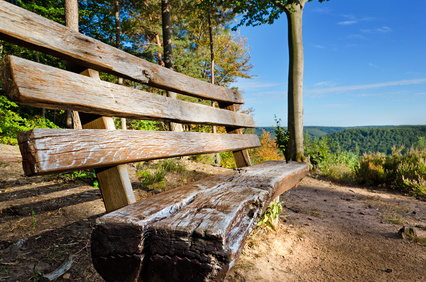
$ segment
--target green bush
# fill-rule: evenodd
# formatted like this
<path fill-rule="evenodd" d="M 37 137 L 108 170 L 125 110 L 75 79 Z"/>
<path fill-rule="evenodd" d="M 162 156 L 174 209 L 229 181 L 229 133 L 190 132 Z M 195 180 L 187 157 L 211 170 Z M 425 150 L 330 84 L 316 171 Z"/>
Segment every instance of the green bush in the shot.
<path fill-rule="evenodd" d="M 426 198 L 426 149 L 421 150 L 413 148 L 401 157 L 401 161 L 396 169 L 396 179 L 395 183 L 397 187 L 416 196 Z"/>
<path fill-rule="evenodd" d="M 352 152 L 339 152 L 341 153 L 329 154 L 327 156 L 318 166 L 319 171 L 323 174 L 339 181 L 348 182 L 355 182 L 355 170 L 359 165 L 359 159 L 357 155 Z"/>
<path fill-rule="evenodd" d="M 26 131 L 30 130 L 34 128 L 60 128 L 50 121 L 39 116 L 34 116 L 30 118 L 25 118 L 21 116 L 12 109 L 16 109 L 19 106 L 5 97 L 0 95 L 0 143 L 11 144 L 18 144 L 17 138 L 18 132 Z"/>

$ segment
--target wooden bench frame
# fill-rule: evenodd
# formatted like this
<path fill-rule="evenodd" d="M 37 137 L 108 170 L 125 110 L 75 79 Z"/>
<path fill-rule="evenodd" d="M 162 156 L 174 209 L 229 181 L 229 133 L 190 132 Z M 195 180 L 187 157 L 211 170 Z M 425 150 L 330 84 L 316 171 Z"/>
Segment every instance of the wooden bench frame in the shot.
<path fill-rule="evenodd" d="M 296 186 L 307 172 L 307 165 L 299 163 L 268 162 L 252 167 L 247 149 L 261 146 L 258 137 L 253 134 L 241 134 L 244 127 L 253 128 L 255 124 L 252 116 L 237 112 L 236 108 L 245 102 L 240 92 L 211 84 L 186 76 L 136 57 L 4 1 L 0 0 L 0 39 L 52 55 L 88 69 L 79 74 L 32 62 L 13 56 L 5 57 L 0 65 L 0 75 L 5 92 L 11 100 L 21 104 L 52 109 L 72 110 L 82 112 L 83 130 L 53 129 L 36 129 L 21 133 L 18 137 L 25 175 L 36 175 L 95 168 L 106 209 L 109 213 L 99 219 L 92 235 L 92 257 L 96 269 L 107 281 L 156 281 L 160 280 L 187 281 L 220 280 L 237 260 L 248 236 L 271 201 L 285 191 Z M 238 170 L 205 179 L 196 184 L 183 186 L 136 203 L 125 163 L 222 151 L 233 151 Z M 141 119 L 224 126 L 229 134 L 186 132 L 115 131 L 112 116 Z M 219 109 L 173 99 L 100 80 L 98 70 L 169 91 L 218 102 Z"/>

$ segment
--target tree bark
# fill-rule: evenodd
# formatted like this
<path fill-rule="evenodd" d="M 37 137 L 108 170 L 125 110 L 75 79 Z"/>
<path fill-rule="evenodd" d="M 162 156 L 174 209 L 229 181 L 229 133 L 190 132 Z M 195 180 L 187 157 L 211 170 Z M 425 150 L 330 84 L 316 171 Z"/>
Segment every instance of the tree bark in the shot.
<path fill-rule="evenodd" d="M 165 67 L 168 68 L 173 69 L 172 43 L 171 34 L 171 21 L 170 4 L 170 0 L 161 0 L 162 8 L 162 21 L 163 41 L 164 59 Z M 182 125 L 177 123 L 170 122 L 170 131 L 183 131 Z M 167 96 L 171 98 L 177 98 L 177 94 L 171 91 L 167 91 Z"/>
<path fill-rule="evenodd" d="M 115 16 L 116 36 L 116 47 L 119 49 L 121 49 L 121 37 L 120 18 L 120 12 L 119 8 L 120 2 L 119 0 L 115 0 Z M 121 129 L 123 130 L 127 130 L 126 118 L 121 118 Z M 118 81 L 118 84 L 122 85 L 123 83 L 123 78 L 121 77 L 117 77 Z"/>
<path fill-rule="evenodd" d="M 288 95 L 288 127 L 289 137 L 288 146 L 285 153 L 287 161 L 296 161 L 300 162 L 304 161 L 303 138 L 303 82 L 304 62 L 303 49 L 302 26 L 302 18 L 304 5 L 308 0 L 295 0 L 285 6 L 285 11 L 287 16 L 288 24 L 289 59 Z"/>
<path fill-rule="evenodd" d="M 208 16 L 209 38 L 210 42 L 211 65 L 211 83 L 214 84 L 215 82 L 215 63 L 214 48 L 213 33 L 211 21 L 211 14 L 209 11 Z M 215 153 L 214 156 L 216 165 L 221 166 L 220 153 Z M 216 126 L 212 126 L 212 133 L 217 133 Z M 215 103 L 213 100 L 212 105 L 212 107 L 215 107 Z"/>
<path fill-rule="evenodd" d="M 65 0 L 65 20 L 66 26 L 73 30 L 78 31 L 79 31 L 78 8 L 78 1 L 76 0 Z M 74 111 L 72 112 L 68 110 L 67 113 L 67 127 L 77 129 L 81 129 L 82 127 L 80 119 L 78 112 Z"/>

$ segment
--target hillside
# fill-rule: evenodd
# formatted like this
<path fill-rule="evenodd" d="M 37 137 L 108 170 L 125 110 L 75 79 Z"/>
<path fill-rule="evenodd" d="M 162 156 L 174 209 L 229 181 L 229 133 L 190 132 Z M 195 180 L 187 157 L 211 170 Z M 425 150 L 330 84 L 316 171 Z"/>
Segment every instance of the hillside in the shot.
<path fill-rule="evenodd" d="M 350 127 L 335 127 L 315 126 L 306 126 L 305 128 L 304 126 L 304 131 L 310 135 L 312 137 L 321 137 L 331 133 L 342 131 L 347 129 Z M 272 138 L 275 138 L 275 128 L 273 127 L 257 127 L 256 130 L 256 134 L 260 136 L 263 132 L 262 129 L 270 133 Z"/>
<path fill-rule="evenodd" d="M 352 128 L 337 132 L 332 133 L 325 136 L 329 141 L 330 144 L 333 144 L 332 149 L 334 153 L 339 146 L 341 151 L 349 151 L 358 152 L 361 154 L 365 152 L 369 153 L 382 152 L 380 153 L 391 154 L 393 145 L 397 148 L 404 146 L 405 150 L 410 148 L 414 143 L 418 141 L 420 137 L 426 138 L 426 125 L 420 126 L 403 126 L 383 127 L 361 128 Z"/>

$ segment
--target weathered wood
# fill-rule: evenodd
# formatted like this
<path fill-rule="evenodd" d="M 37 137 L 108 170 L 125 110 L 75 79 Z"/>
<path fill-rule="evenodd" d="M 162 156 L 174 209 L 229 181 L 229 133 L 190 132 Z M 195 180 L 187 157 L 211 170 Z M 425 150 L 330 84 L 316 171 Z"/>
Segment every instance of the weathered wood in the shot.
<path fill-rule="evenodd" d="M 220 280 L 237 260 L 248 236 L 258 222 L 260 216 L 272 200 L 281 193 L 297 185 L 308 170 L 304 163 L 267 162 L 262 164 L 237 170 L 234 174 L 225 173 L 205 179 L 198 183 L 177 188 L 128 206 L 99 218 L 92 234 L 92 257 L 96 270 L 108 281 L 205 281 Z"/>
<path fill-rule="evenodd" d="M 95 170 L 106 211 L 109 212 L 119 209 L 132 203 L 136 202 L 135 196 L 133 192 L 132 185 L 128 173 L 126 165 L 119 165 L 101 169 L 95 169 Z M 110 117 L 101 117 L 83 125 L 83 129 L 101 129 L 116 130 L 113 119 Z M 81 74 L 91 77 L 93 79 L 99 79 L 99 72 L 88 69 Z"/>
<path fill-rule="evenodd" d="M 235 160 L 237 168 L 245 167 L 247 166 L 251 166 L 251 162 L 249 154 L 247 150 L 241 150 L 239 151 L 233 151 L 234 160 Z M 240 127 L 236 126 L 226 126 L 225 129 L 226 130 L 228 134 L 243 134 L 243 131 Z M 228 110 L 232 112 L 237 112 L 237 108 L 235 104 L 231 104 L 219 103 L 219 107 Z"/>
<path fill-rule="evenodd" d="M 2 0 L 0 0 L 0 39 L 37 50 L 75 63 L 83 66 L 105 72 L 160 88 L 192 96 L 219 101 L 226 101 L 234 103 L 245 103 L 241 92 L 211 84 L 176 72 L 144 60 L 72 30 L 62 25 Z"/>
<path fill-rule="evenodd" d="M 43 174 L 81 169 L 86 169 L 154 159 L 199 154 L 203 154 L 247 148 L 252 148 L 260 146 L 259 138 L 255 135 L 243 134 L 219 134 L 188 132 L 173 132 L 118 130 L 88 130 L 46 129 L 34 129 L 18 134 L 18 140 L 23 159 L 24 172 L 28 175 Z"/>
<path fill-rule="evenodd" d="M 4 71 L 0 74 L 5 91 L 12 100 L 21 104 L 52 109 L 67 109 L 106 116 L 117 116 L 138 119 L 147 119 L 174 121 L 185 123 L 216 124 L 220 125 L 244 127 L 256 127 L 252 115 L 232 112 L 203 105 L 182 101 L 107 82 L 40 64 L 16 57 L 10 56 L 2 60 L 0 67 Z"/>

